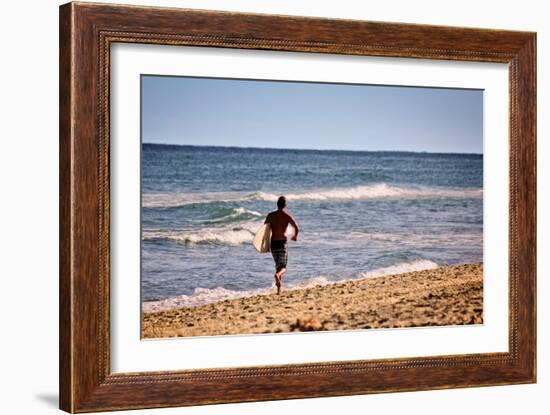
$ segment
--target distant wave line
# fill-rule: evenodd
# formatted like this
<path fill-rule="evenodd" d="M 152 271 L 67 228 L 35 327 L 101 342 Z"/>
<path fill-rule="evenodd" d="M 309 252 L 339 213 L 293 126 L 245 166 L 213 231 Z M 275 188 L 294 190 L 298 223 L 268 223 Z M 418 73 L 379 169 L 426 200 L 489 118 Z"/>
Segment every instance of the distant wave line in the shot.
<path fill-rule="evenodd" d="M 436 187 L 414 186 L 409 187 L 392 185 L 384 183 L 379 184 L 341 188 L 323 189 L 298 193 L 286 193 L 285 195 L 289 201 L 297 201 L 306 200 L 317 201 L 340 200 L 363 200 L 385 198 L 407 199 L 424 198 L 481 198 L 484 190 L 477 188 L 467 188 L 463 189 Z M 143 193 L 142 198 L 142 205 L 146 208 L 170 208 L 196 204 L 223 202 L 237 202 L 257 200 L 275 202 L 280 195 L 259 191 L 257 192 L 220 192 L 198 193 Z"/>

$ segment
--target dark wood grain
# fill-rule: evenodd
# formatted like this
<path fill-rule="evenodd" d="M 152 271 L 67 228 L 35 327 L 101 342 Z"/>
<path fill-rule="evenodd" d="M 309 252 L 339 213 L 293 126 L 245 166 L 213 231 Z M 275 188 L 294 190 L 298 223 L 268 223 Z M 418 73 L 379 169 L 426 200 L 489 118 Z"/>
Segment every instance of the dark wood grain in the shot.
<path fill-rule="evenodd" d="M 60 197 L 59 204 L 59 270 L 60 274 L 59 289 L 59 344 L 60 356 L 59 363 L 60 385 L 60 394 L 59 399 L 60 407 L 68 411 L 72 410 L 73 399 L 72 394 L 73 376 L 72 363 L 72 323 L 71 318 L 72 312 L 71 301 L 73 291 L 71 287 L 71 254 L 72 250 L 71 237 L 71 146 L 72 136 L 71 123 L 73 118 L 71 110 L 72 92 L 71 84 L 72 26 L 70 7 L 61 7 L 59 18 L 59 103 L 60 107 L 59 122 L 60 145 L 59 164 L 60 173 L 59 178 Z"/>
<path fill-rule="evenodd" d="M 60 7 L 60 407 L 67 412 L 79 412 L 311 397 L 535 382 L 536 375 L 535 272 L 536 264 L 536 107 L 536 37 L 534 33 L 495 30 L 326 19 L 80 3 L 70 3 Z M 109 332 L 109 271 L 110 258 L 109 235 L 109 73 L 110 45 L 115 42 L 142 43 L 273 50 L 509 63 L 510 72 L 510 313 L 509 352 L 454 356 L 303 364 L 259 367 L 140 373 L 110 373 Z"/>

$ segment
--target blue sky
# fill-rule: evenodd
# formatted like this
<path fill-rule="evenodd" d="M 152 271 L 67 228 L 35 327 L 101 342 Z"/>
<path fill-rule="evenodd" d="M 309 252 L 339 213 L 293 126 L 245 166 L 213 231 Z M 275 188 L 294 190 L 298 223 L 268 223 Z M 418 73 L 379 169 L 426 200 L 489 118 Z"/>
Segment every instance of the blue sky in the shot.
<path fill-rule="evenodd" d="M 373 151 L 411 151 L 473 153 L 483 153 L 483 91 L 477 90 L 315 83 L 176 77 L 142 75 L 142 139 L 144 143 L 309 149 L 364 150 Z"/>

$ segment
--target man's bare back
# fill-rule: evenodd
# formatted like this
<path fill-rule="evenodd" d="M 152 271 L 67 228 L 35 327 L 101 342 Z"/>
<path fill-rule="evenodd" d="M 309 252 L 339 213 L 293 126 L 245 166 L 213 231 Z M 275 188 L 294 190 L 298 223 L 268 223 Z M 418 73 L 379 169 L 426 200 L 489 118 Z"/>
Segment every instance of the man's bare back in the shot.
<path fill-rule="evenodd" d="M 298 226 L 294 218 L 286 211 L 281 209 L 269 213 L 266 218 L 265 223 L 269 223 L 271 228 L 271 241 L 280 240 L 286 240 L 286 235 L 285 235 L 288 225 L 291 224 L 295 229 L 294 235 L 291 239 L 296 242 L 299 227 Z"/>

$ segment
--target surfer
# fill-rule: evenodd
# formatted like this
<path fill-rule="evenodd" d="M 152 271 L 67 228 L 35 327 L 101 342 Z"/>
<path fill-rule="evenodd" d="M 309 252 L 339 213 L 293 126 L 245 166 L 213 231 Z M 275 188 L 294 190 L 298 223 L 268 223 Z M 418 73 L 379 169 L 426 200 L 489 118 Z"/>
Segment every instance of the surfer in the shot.
<path fill-rule="evenodd" d="M 299 226 L 293 217 L 286 208 L 287 202 L 285 196 L 280 196 L 277 201 L 277 210 L 269 213 L 266 218 L 264 224 L 270 223 L 271 232 L 271 241 L 270 246 L 276 269 L 274 276 L 277 289 L 277 294 L 280 294 L 282 276 L 287 272 L 288 250 L 286 231 L 289 223 L 296 229 L 290 240 L 296 241 L 299 230 Z"/>

